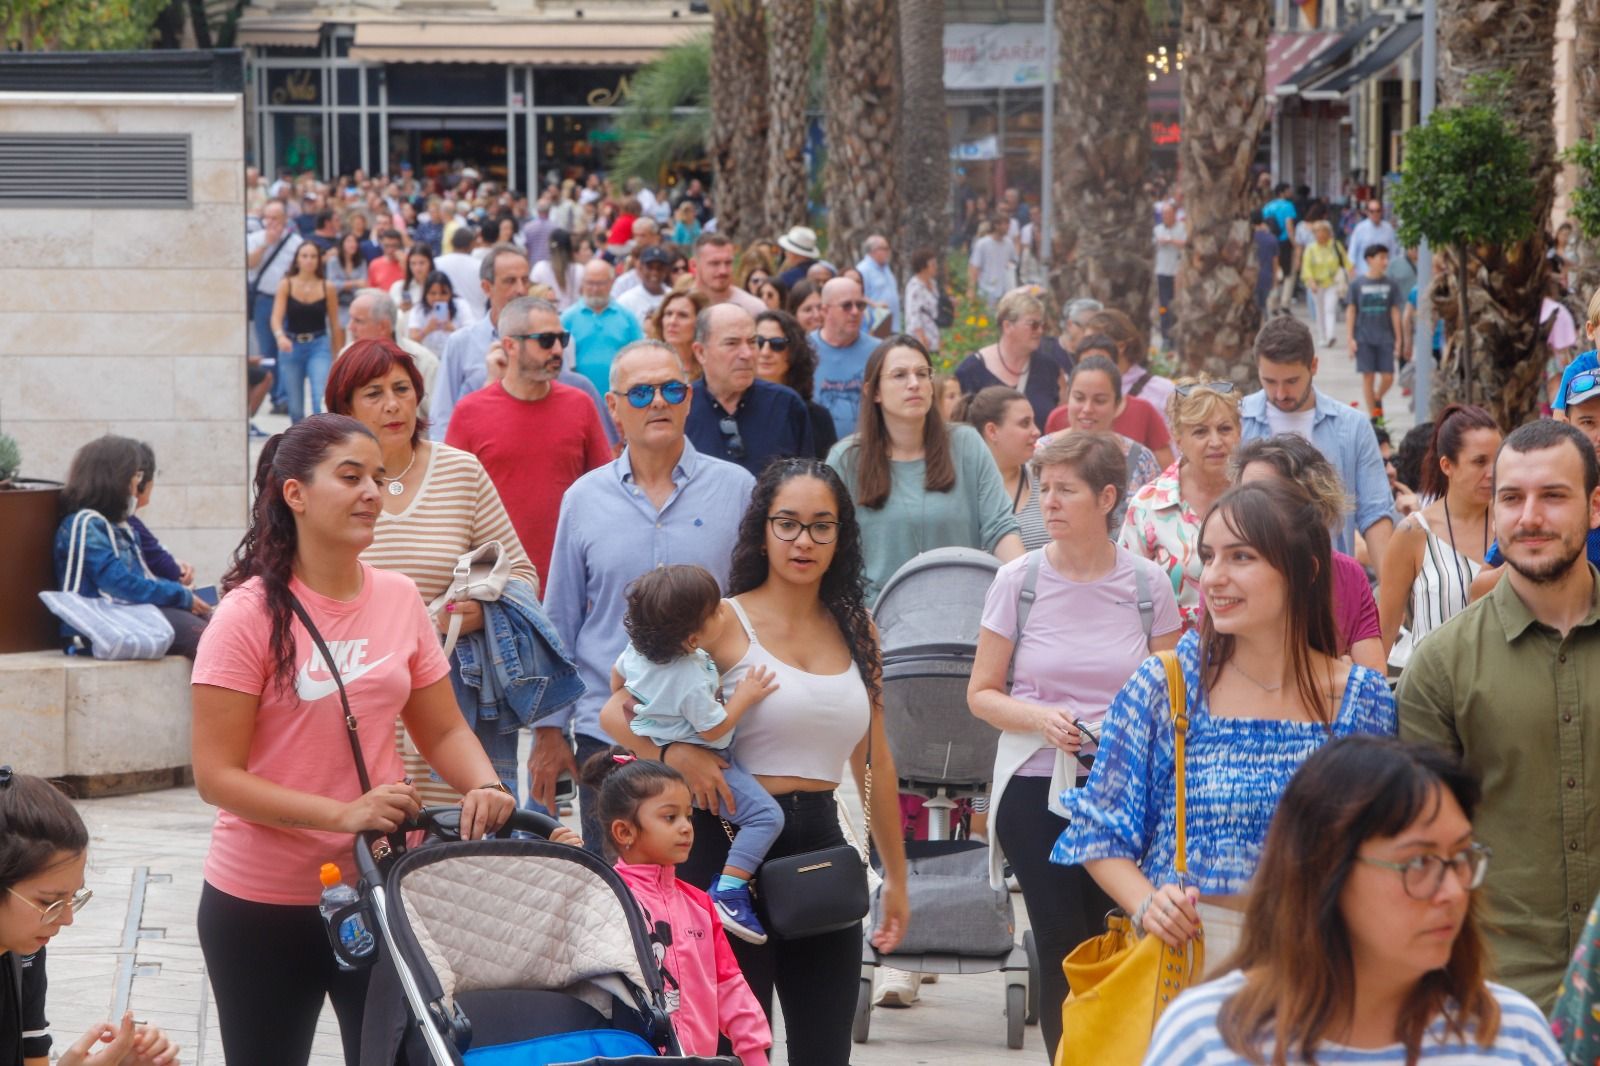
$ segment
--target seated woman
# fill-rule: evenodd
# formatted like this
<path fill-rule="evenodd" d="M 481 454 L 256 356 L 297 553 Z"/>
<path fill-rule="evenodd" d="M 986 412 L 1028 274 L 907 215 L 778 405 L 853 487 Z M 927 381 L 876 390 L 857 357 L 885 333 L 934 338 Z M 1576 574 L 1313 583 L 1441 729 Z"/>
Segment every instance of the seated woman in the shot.
<path fill-rule="evenodd" d="M 57 586 L 90 598 L 101 596 L 132 604 L 152 604 L 160 608 L 176 634 L 170 653 L 193 659 L 211 607 L 178 581 L 154 576 L 140 552 L 138 538 L 127 524 L 146 476 L 140 442 L 108 434 L 84 445 L 73 458 L 61 499 L 62 517 L 55 536 L 54 557 Z M 60 630 L 67 651 L 88 651 L 87 639 L 63 623 Z M 66 571 L 77 538 L 83 561 L 71 575 Z"/>
<path fill-rule="evenodd" d="M 194 574 L 192 566 L 173 557 L 139 517 L 135 513 L 148 507 L 152 496 L 156 466 L 153 450 L 147 443 L 138 442 L 144 479 L 138 487 L 135 504 L 127 519 L 127 524 L 137 537 L 138 546 L 148 570 L 152 576 L 175 581 L 186 586 L 193 586 Z"/>
<path fill-rule="evenodd" d="M 1221 1066 L 1260 1062 L 1393 1064 L 1501 1062 L 1555 1066 L 1566 1063 L 1537 1007 L 1520 993 L 1486 980 L 1490 964 L 1475 907 L 1490 852 L 1472 839 L 1472 817 L 1481 795 L 1480 784 L 1454 757 L 1436 748 L 1371 737 L 1349 737 L 1331 742 L 1307 759 L 1284 792 L 1262 852 L 1240 946 L 1223 977 L 1182 994 L 1158 1022 L 1145 1062 L 1171 1066 Z"/>

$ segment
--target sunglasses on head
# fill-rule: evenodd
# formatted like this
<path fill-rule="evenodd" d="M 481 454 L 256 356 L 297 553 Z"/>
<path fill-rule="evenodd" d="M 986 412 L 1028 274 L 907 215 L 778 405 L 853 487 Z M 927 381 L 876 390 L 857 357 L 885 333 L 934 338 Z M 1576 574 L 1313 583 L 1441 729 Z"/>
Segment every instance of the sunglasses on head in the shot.
<path fill-rule="evenodd" d="M 669 381 L 658 385 L 652 384 L 640 384 L 629 388 L 623 394 L 632 407 L 642 409 L 649 407 L 653 402 L 658 392 L 668 405 L 677 405 L 683 403 L 688 396 L 689 386 L 681 381 Z"/>
<path fill-rule="evenodd" d="M 1598 388 L 1600 388 L 1600 371 L 1583 371 L 1574 376 L 1569 383 L 1566 392 L 1568 404 L 1576 397 L 1586 398 Z"/>
<path fill-rule="evenodd" d="M 1174 386 L 1174 390 L 1178 395 L 1187 398 L 1197 391 L 1210 391 L 1220 395 L 1230 395 L 1236 390 L 1233 382 L 1221 381 L 1215 382 L 1193 383 Z"/>
<path fill-rule="evenodd" d="M 551 349 L 558 344 L 564 347 L 570 342 L 571 334 L 567 331 L 548 332 L 517 334 L 508 335 L 513 339 L 533 342 L 541 348 L 547 350 Z"/>
<path fill-rule="evenodd" d="M 756 336 L 755 345 L 758 350 L 765 347 L 769 347 L 775 352 L 784 352 L 789 346 L 789 340 L 784 337 L 766 337 Z"/>

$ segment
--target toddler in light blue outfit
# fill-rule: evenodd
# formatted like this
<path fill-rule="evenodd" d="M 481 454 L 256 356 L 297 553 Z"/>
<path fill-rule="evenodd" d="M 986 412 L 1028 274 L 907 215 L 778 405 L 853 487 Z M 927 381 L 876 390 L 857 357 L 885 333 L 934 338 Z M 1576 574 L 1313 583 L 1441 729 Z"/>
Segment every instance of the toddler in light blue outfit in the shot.
<path fill-rule="evenodd" d="M 746 673 L 724 705 L 718 698 L 720 679 L 718 669 L 700 645 L 715 641 L 733 613 L 723 604 L 715 576 L 698 566 L 677 565 L 652 569 L 628 589 L 628 606 L 624 624 L 632 640 L 613 666 L 612 688 L 624 688 L 638 701 L 631 725 L 633 732 L 662 746 L 687 742 L 725 753 L 739 719 L 776 687 L 771 672 L 759 666 Z M 768 937 L 755 913 L 749 882 L 784 827 L 784 817 L 778 804 L 754 778 L 730 761 L 723 775 L 734 800 L 734 809 L 723 808 L 717 813 L 737 827 L 722 875 L 709 894 L 727 932 L 751 943 L 762 944 Z"/>

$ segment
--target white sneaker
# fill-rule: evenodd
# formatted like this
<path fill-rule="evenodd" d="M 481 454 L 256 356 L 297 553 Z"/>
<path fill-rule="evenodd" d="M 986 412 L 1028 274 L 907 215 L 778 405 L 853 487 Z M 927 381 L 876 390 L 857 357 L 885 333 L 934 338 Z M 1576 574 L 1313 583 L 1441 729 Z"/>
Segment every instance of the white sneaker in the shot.
<path fill-rule="evenodd" d="M 886 967 L 880 969 L 878 981 L 878 993 L 874 1002 L 878 1006 L 897 1008 L 908 1008 L 918 999 L 920 979 L 917 973 Z"/>

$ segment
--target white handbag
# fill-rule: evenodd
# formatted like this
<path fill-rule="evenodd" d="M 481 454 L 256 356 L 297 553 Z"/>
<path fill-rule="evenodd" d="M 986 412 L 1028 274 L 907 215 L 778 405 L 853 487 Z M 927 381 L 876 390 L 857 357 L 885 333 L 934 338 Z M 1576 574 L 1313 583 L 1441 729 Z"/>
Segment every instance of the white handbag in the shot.
<path fill-rule="evenodd" d="M 73 629 L 88 639 L 93 657 L 102 660 L 158 659 L 163 657 L 175 639 L 174 629 L 157 606 L 150 604 L 127 604 L 104 596 L 88 597 L 79 593 L 86 553 L 85 543 L 90 523 L 96 520 L 104 524 L 114 549 L 117 535 L 108 519 L 96 511 L 82 509 L 75 514 L 69 532 L 69 553 L 64 575 L 64 591 L 45 591 L 38 594 L 49 610 Z"/>
<path fill-rule="evenodd" d="M 468 601 L 491 602 L 499 600 L 510 577 L 511 561 L 499 541 L 489 541 L 460 556 L 456 565 L 449 588 L 429 605 L 430 614 L 436 616 L 448 603 Z M 447 659 L 453 651 L 459 637 L 462 621 L 460 613 L 452 613 L 443 650 Z"/>

